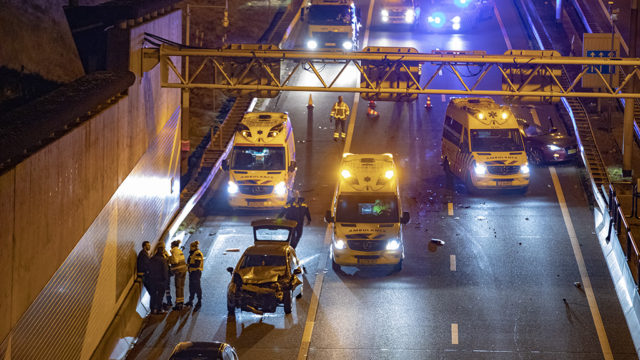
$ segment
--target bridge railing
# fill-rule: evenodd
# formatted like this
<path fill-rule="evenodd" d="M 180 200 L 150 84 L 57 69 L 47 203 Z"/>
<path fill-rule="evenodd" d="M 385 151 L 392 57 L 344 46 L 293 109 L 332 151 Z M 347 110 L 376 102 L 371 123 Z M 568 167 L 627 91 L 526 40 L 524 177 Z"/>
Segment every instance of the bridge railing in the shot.
<path fill-rule="evenodd" d="M 605 198 L 608 206 L 608 211 L 610 218 L 608 231 L 606 239 L 608 243 L 612 236 L 612 230 L 616 234 L 622 249 L 626 257 L 628 265 L 634 280 L 636 287 L 640 287 L 640 252 L 636 241 L 633 236 L 631 227 L 625 215 L 620 202 L 616 195 L 616 191 L 613 184 L 609 184 L 607 190 L 603 184 L 602 193 L 608 193 L 608 198 Z M 636 203 L 635 199 L 637 196 L 637 185 L 634 194 L 634 206 Z M 632 216 L 636 215 L 632 211 Z"/>

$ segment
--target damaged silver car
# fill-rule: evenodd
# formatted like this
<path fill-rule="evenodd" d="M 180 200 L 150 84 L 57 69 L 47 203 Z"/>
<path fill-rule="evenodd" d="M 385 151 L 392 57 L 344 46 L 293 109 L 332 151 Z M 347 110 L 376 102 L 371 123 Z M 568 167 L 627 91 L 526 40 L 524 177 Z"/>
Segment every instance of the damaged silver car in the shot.
<path fill-rule="evenodd" d="M 283 305 L 285 314 L 292 313 L 292 297 L 301 298 L 303 285 L 302 268 L 296 255 L 294 248 L 289 245 L 296 225 L 295 221 L 280 219 L 264 219 L 251 222 L 254 234 L 254 245 L 246 249 L 235 268 L 228 267 L 227 271 L 233 276 L 228 286 L 227 307 L 230 316 L 235 315 L 235 309 L 239 308 L 243 311 L 249 311 L 260 315 L 267 312 L 275 312 L 277 307 Z"/>

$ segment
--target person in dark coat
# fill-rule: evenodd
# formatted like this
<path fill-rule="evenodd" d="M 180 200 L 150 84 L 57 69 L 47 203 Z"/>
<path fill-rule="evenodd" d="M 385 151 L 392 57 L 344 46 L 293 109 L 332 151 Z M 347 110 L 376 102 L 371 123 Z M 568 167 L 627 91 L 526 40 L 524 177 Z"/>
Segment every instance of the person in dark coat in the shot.
<path fill-rule="evenodd" d="M 151 314 L 162 314 L 167 312 L 163 308 L 163 297 L 165 293 L 166 287 L 169 280 L 168 275 L 169 269 L 167 261 L 164 256 L 165 248 L 163 243 L 159 243 L 157 247 L 154 255 L 149 262 L 149 275 L 150 285 L 152 290 L 151 295 Z"/>
<path fill-rule="evenodd" d="M 151 290 L 149 283 L 148 267 L 149 267 L 150 256 L 149 251 L 150 253 L 151 246 L 149 241 L 144 241 L 142 244 L 142 248 L 137 257 L 137 277 L 136 281 L 142 283 L 142 284 L 149 294 Z"/>
<path fill-rule="evenodd" d="M 302 235 L 305 216 L 307 219 L 307 226 L 311 221 L 311 216 L 307 205 L 304 200 L 300 195 L 298 191 L 296 191 L 293 196 L 285 205 L 282 209 L 278 217 L 283 217 L 289 220 L 293 220 L 297 222 L 292 241 L 291 240 L 291 246 L 295 249 Z"/>

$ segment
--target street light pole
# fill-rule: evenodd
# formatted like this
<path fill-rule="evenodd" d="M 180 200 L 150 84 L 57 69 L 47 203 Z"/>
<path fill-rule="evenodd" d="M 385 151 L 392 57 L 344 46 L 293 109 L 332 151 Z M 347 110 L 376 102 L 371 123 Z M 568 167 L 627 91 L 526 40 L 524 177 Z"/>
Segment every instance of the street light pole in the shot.
<path fill-rule="evenodd" d="M 624 177 L 629 177 L 633 175 L 632 170 L 633 134 L 634 111 L 635 107 L 635 100 L 630 98 L 625 98 L 625 104 L 623 126 L 623 167 L 622 171 Z M 638 6 L 638 0 L 631 0 L 630 27 L 630 36 L 629 57 L 634 58 L 636 57 L 637 50 Z M 634 90 L 636 82 L 634 76 L 629 83 L 629 89 Z"/>

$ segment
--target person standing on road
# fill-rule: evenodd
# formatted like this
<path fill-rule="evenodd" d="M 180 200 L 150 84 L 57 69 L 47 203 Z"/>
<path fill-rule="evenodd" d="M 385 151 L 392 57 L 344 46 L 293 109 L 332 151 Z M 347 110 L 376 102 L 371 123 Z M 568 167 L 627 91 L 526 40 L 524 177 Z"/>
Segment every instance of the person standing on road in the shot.
<path fill-rule="evenodd" d="M 149 261 L 149 267 L 148 271 L 149 275 L 149 282 L 152 290 L 151 295 L 151 303 L 150 305 L 152 314 L 162 314 L 167 312 L 163 308 L 162 300 L 168 280 L 168 275 L 169 271 L 167 262 L 164 256 L 165 249 L 164 245 L 161 241 L 157 246 L 155 254 Z"/>
<path fill-rule="evenodd" d="M 163 305 L 164 310 L 169 310 L 173 306 L 170 285 L 170 281 L 173 274 L 170 266 L 171 260 L 171 256 L 162 243 L 163 256 L 168 266 L 168 274 L 165 289 L 165 297 L 166 301 Z"/>
<path fill-rule="evenodd" d="M 295 228 L 291 244 L 291 245 L 295 249 L 303 233 L 304 219 L 306 216 L 308 226 L 311 222 L 311 216 L 307 205 L 304 201 L 304 197 L 300 197 L 299 191 L 295 191 L 293 196 L 282 209 L 278 217 L 283 217 L 289 220 L 293 220 L 297 222 L 296 228 Z"/>
<path fill-rule="evenodd" d="M 136 281 L 141 283 L 147 291 L 149 293 L 151 293 L 151 288 L 149 282 L 149 276 L 148 272 L 150 257 L 150 252 L 151 246 L 149 241 L 144 241 L 142 244 L 142 248 L 138 254 L 137 259 L 137 277 Z"/>
<path fill-rule="evenodd" d="M 184 288 L 186 276 L 187 268 L 184 255 L 180 247 L 180 240 L 176 240 L 171 243 L 171 259 L 170 263 L 171 269 L 174 275 L 174 280 L 176 296 L 176 303 L 172 310 L 180 310 L 183 308 L 184 298 Z"/>
<path fill-rule="evenodd" d="M 330 114 L 330 118 L 335 119 L 335 128 L 333 138 L 336 142 L 340 136 L 344 142 L 346 138 L 346 132 L 345 128 L 346 124 L 346 120 L 349 115 L 350 110 L 347 104 L 343 100 L 343 96 L 338 96 L 338 101 L 334 104 Z M 340 127 L 341 131 L 340 133 L 338 129 Z"/>
<path fill-rule="evenodd" d="M 202 252 L 198 249 L 199 241 L 193 241 L 190 245 L 190 250 L 188 259 L 189 283 L 189 301 L 184 305 L 189 307 L 193 305 L 193 301 L 196 295 L 198 299 L 193 311 L 196 311 L 201 307 L 202 299 L 201 279 L 203 268 L 203 262 L 204 258 Z"/>

